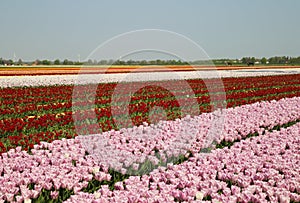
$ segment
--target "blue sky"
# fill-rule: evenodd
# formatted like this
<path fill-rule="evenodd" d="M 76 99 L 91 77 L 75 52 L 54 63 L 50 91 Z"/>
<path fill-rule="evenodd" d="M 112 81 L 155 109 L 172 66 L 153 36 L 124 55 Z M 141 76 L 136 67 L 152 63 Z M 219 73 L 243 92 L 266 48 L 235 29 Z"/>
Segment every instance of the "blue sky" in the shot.
<path fill-rule="evenodd" d="M 0 4 L 0 23 L 1 27 L 0 38 L 0 58 L 12 58 L 14 53 L 17 57 L 25 60 L 46 59 L 67 59 L 77 60 L 79 53 L 83 60 L 100 44 L 117 35 L 139 29 L 162 29 L 172 31 L 183 35 L 191 39 L 201 46 L 211 58 L 240 58 L 244 56 L 267 57 L 278 55 L 300 56 L 300 11 L 300 1 L 296 0 L 193 0 L 186 1 L 168 0 L 161 1 L 157 0 L 148 1 L 142 0 L 132 0 L 122 1 L 113 0 L 109 1 L 91 0 L 87 1 L 81 0 L 53 0 L 49 1 L 33 0 L 2 0 Z"/>

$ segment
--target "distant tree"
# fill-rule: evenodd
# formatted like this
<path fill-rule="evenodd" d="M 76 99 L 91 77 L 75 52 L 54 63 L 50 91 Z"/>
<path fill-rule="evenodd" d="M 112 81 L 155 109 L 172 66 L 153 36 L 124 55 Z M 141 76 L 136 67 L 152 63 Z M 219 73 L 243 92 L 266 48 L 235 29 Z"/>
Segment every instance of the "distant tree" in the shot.
<path fill-rule="evenodd" d="M 93 65 L 93 61 L 90 59 L 85 63 L 88 65 Z"/>
<path fill-rule="evenodd" d="M 246 64 L 251 63 L 249 64 L 255 63 L 256 60 L 255 57 L 244 57 L 241 59 L 242 63 L 242 64 Z"/>
<path fill-rule="evenodd" d="M 22 65 L 23 63 L 22 59 L 19 59 L 17 63 L 17 65 Z"/>
<path fill-rule="evenodd" d="M 243 64 L 248 64 L 250 61 L 250 57 L 243 57 L 241 60 Z"/>
<path fill-rule="evenodd" d="M 299 65 L 300 63 L 300 57 L 295 58 L 297 57 L 293 58 L 291 58 L 290 61 L 291 64 L 295 65 Z"/>
<path fill-rule="evenodd" d="M 69 63 L 68 59 L 66 59 L 63 61 L 63 65 L 68 65 Z"/>
<path fill-rule="evenodd" d="M 148 62 L 146 60 L 142 60 L 140 63 L 140 65 L 148 65 Z"/>
<path fill-rule="evenodd" d="M 83 65 L 83 63 L 78 61 L 77 61 L 72 64 L 76 65 Z"/>
<path fill-rule="evenodd" d="M 100 60 L 98 63 L 98 65 L 107 65 L 108 63 L 108 61 L 106 60 Z"/>
<path fill-rule="evenodd" d="M 136 62 L 132 60 L 129 60 L 125 63 L 128 65 L 134 65 Z"/>
<path fill-rule="evenodd" d="M 114 62 L 114 65 L 126 65 L 125 61 L 118 60 Z"/>
<path fill-rule="evenodd" d="M 61 60 L 57 59 L 54 61 L 54 65 L 60 65 L 60 61 Z"/>
<path fill-rule="evenodd" d="M 151 65 L 155 65 L 156 63 L 156 61 L 154 60 L 152 60 L 148 63 Z"/>
<path fill-rule="evenodd" d="M 261 60 L 262 65 L 263 64 L 266 64 L 267 62 L 267 60 L 264 56 Z"/>
<path fill-rule="evenodd" d="M 44 60 L 40 63 L 42 63 L 42 65 L 51 65 L 51 62 L 48 60 Z"/>
<path fill-rule="evenodd" d="M 10 60 L 1 59 L 1 65 L 12 65 L 13 64 L 13 60 L 10 59 Z"/>
<path fill-rule="evenodd" d="M 177 65 L 183 65 L 183 62 L 180 60 L 176 60 L 178 61 L 173 60 L 174 63 L 172 64 Z"/>
<path fill-rule="evenodd" d="M 271 65 L 272 64 L 284 64 L 288 62 L 288 57 L 282 56 L 275 56 L 273 57 L 272 57 L 268 59 Z"/>

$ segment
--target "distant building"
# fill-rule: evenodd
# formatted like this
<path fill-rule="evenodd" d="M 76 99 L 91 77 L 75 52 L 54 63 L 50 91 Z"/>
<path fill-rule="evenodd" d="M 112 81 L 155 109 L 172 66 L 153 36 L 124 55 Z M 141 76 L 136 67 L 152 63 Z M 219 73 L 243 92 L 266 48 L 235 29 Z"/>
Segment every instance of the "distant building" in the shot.
<path fill-rule="evenodd" d="M 37 60 L 35 61 L 30 65 L 35 66 L 39 65 L 39 61 Z"/>

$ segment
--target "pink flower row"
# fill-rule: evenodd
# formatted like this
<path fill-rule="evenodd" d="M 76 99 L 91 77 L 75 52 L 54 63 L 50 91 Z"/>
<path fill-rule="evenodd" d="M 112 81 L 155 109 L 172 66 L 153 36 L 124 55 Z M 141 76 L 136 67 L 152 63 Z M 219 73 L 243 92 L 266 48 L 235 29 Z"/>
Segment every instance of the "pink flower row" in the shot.
<path fill-rule="evenodd" d="M 57 140 L 51 143 L 42 143 L 33 147 L 32 154 L 22 151 L 20 146 L 0 156 L 0 200 L 20 202 L 38 197 L 42 189 L 54 189 L 55 191 L 51 193 L 53 198 L 57 197 L 59 188 L 66 188 L 74 191 L 78 196 L 92 195 L 79 192 L 87 186 L 88 182 L 94 178 L 100 181 L 105 180 L 109 181 L 111 179 L 107 169 L 111 167 L 124 173 L 132 165 L 134 169 L 138 169 L 140 164 L 148 159 L 156 165 L 159 161 L 154 152 L 158 150 L 162 159 L 181 154 L 187 150 L 191 150 L 196 156 L 201 148 L 205 147 L 208 141 L 225 139 L 226 140 L 235 140 L 245 136 L 249 133 L 256 131 L 262 132 L 261 126 L 272 126 L 289 122 L 300 118 L 300 111 L 296 111 L 300 108 L 300 97 L 268 102 L 262 102 L 198 116 L 193 118 L 188 117 L 174 121 L 163 121 L 156 125 L 147 125 L 116 131 L 106 132 L 102 134 L 72 139 Z M 136 185 L 128 185 L 127 189 L 136 187 L 142 189 L 144 183 L 146 188 L 153 186 L 155 175 L 142 176 L 142 182 Z M 189 173 L 180 167 L 195 162 L 191 160 L 179 166 L 173 166 L 169 163 L 169 167 L 180 168 L 174 173 Z M 181 199 L 182 191 L 187 188 L 184 184 L 178 192 L 165 197 Z M 111 194 L 107 186 L 103 186 L 100 192 Z M 206 178 L 211 179 L 216 174 L 203 173 Z M 156 196 L 157 190 L 150 190 L 148 196 Z M 158 188 L 174 187 L 167 182 Z M 214 167 L 224 167 L 220 159 Z M 127 182 L 141 178 L 132 176 Z M 196 175 L 187 179 L 199 180 Z M 117 183 L 116 187 L 122 189 L 122 183 Z M 28 184 L 34 184 L 34 189 L 29 189 Z M 224 184 L 224 180 L 214 180 L 218 183 Z M 156 169 L 152 174 L 161 174 Z M 86 149 L 92 155 L 85 155 Z M 188 193 L 187 197 L 195 196 Z M 126 190 L 120 190 L 121 194 Z M 129 193 L 123 193 L 130 197 Z M 93 197 L 100 194 L 96 193 Z M 188 190 L 190 192 L 197 190 Z"/>
<path fill-rule="evenodd" d="M 121 181 L 115 185 L 115 190 L 111 191 L 105 186 L 93 194 L 80 192 L 76 195 L 71 196 L 66 202 L 81 202 L 85 201 L 90 202 L 173 202 L 176 200 L 183 202 L 204 202 L 204 199 L 210 197 L 212 202 L 224 202 L 228 203 L 243 202 L 274 202 L 287 203 L 291 201 L 298 202 L 300 201 L 300 123 L 291 127 L 272 132 L 268 132 L 264 135 L 252 138 L 235 143 L 230 149 L 227 148 L 214 150 L 208 154 L 199 153 L 182 164 L 176 165 L 169 164 L 167 168 L 161 167 L 155 170 L 148 175 L 138 176 L 132 176 L 128 179 L 124 181 L 125 187 Z"/>
<path fill-rule="evenodd" d="M 57 197 L 59 188 L 66 188 L 77 192 L 88 185 L 88 181 L 92 180 L 93 177 L 99 181 L 106 180 L 110 180 L 111 176 L 107 173 L 108 168 L 103 166 L 99 167 L 91 156 L 85 156 L 85 150 L 78 140 L 72 139 L 55 140 L 51 143 L 42 142 L 41 144 L 37 145 L 31 150 L 32 154 L 22 151 L 21 150 L 21 146 L 11 150 L 0 157 L 0 180 L 0 203 L 1 200 L 21 202 L 38 197 L 42 189 L 52 190 L 54 187 L 55 191 L 50 193 L 54 199 Z M 34 189 L 32 190 L 28 189 L 29 184 L 34 184 Z"/>
<path fill-rule="evenodd" d="M 278 101 L 269 101 L 256 103 L 233 108 L 225 109 L 211 113 L 204 113 L 195 117 L 187 117 L 173 121 L 162 121 L 155 125 L 149 125 L 145 123 L 141 126 L 113 131 L 105 132 L 101 134 L 77 137 L 83 144 L 88 152 L 100 163 L 123 173 L 127 173 L 129 168 L 138 169 L 145 160 L 150 160 L 154 165 L 158 165 L 159 161 L 166 162 L 173 156 L 177 157 L 190 151 L 197 154 L 202 148 L 210 147 L 213 141 L 219 143 L 223 140 L 228 141 L 240 140 L 248 135 L 255 132 L 262 133 L 266 127 L 270 129 L 277 125 L 282 125 L 300 118 L 300 97 L 282 99 Z M 155 152 L 159 154 L 160 160 Z"/>

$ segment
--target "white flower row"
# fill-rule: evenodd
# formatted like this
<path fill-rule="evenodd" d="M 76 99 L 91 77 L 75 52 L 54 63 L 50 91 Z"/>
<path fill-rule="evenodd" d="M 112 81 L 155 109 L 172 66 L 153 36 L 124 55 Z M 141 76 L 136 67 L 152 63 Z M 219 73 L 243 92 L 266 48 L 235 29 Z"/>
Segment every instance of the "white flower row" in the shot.
<path fill-rule="evenodd" d="M 230 70 L 208 71 L 188 71 L 176 72 L 174 71 L 166 72 L 132 73 L 105 74 L 90 74 L 68 75 L 53 75 L 31 76 L 0 76 L 0 87 L 27 86 L 38 86 L 59 85 L 63 85 L 95 83 L 122 82 L 120 81 L 148 81 L 167 80 L 190 79 L 194 79 L 199 78 L 204 79 L 211 78 L 234 77 L 262 76 L 270 75 L 274 75 L 295 74 L 300 72 L 298 69 L 266 69 L 248 70 Z"/>

